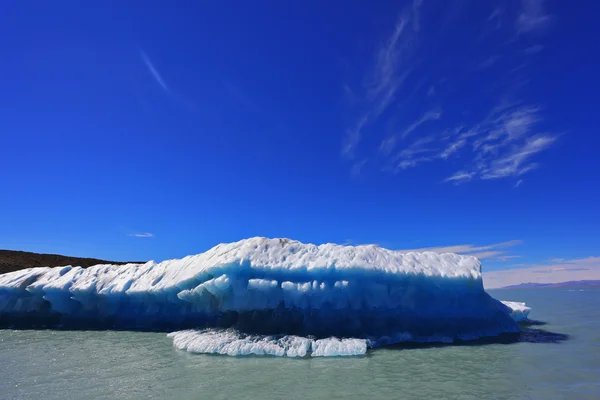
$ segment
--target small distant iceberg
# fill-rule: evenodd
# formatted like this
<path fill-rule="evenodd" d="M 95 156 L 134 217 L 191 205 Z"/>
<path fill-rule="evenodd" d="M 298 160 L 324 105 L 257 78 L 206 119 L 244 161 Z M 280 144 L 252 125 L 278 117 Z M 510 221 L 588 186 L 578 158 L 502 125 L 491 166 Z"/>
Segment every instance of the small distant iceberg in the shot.
<path fill-rule="evenodd" d="M 344 355 L 364 354 L 367 348 L 406 341 L 425 342 L 468 340 L 519 332 L 517 321 L 527 317 L 529 310 L 523 303 L 500 302 L 485 292 L 482 282 L 481 264 L 476 257 L 462 255 L 392 251 L 374 245 L 346 246 L 333 244 L 313 245 L 287 239 L 251 238 L 234 243 L 222 244 L 198 255 L 156 263 L 118 265 L 102 264 L 83 269 L 79 267 L 33 268 L 0 275 L 0 325 L 119 329 L 176 331 L 171 334 L 176 347 L 190 351 L 221 354 L 263 354 L 295 356 Z"/>
<path fill-rule="evenodd" d="M 530 313 L 531 308 L 526 306 L 526 303 L 520 302 L 502 301 L 502 303 L 511 309 L 510 315 L 516 322 L 520 322 L 528 319 L 529 311 Z"/>

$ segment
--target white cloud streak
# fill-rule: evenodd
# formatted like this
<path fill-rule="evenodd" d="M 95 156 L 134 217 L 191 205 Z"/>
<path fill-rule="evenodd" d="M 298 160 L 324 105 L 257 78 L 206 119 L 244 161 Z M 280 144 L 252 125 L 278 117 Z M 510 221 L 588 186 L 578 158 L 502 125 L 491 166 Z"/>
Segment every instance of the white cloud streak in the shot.
<path fill-rule="evenodd" d="M 488 22 L 493 20 L 495 19 L 499 19 L 502 15 L 504 12 L 504 10 L 502 8 L 498 7 L 494 9 L 487 19 Z"/>
<path fill-rule="evenodd" d="M 402 138 L 405 138 L 423 124 L 428 121 L 437 120 L 442 116 L 442 112 L 436 109 L 425 112 L 421 118 L 414 122 L 406 128 L 402 134 Z"/>
<path fill-rule="evenodd" d="M 368 120 L 368 114 L 366 114 L 360 119 L 359 119 L 355 126 L 347 130 L 342 149 L 342 154 L 348 158 L 353 158 L 355 155 L 356 148 L 361 138 L 361 132 Z"/>
<path fill-rule="evenodd" d="M 544 49 L 544 46 L 539 44 L 535 44 L 537 45 L 533 45 L 525 49 L 524 52 L 525 54 L 530 55 L 536 54 L 540 52 Z"/>
<path fill-rule="evenodd" d="M 154 236 L 154 234 L 146 232 L 142 233 L 133 233 L 129 234 L 129 236 L 139 238 L 153 238 Z"/>
<path fill-rule="evenodd" d="M 445 181 L 443 182 L 453 182 L 457 184 L 460 183 L 466 182 L 471 180 L 475 174 L 474 172 L 460 171 L 459 171 L 443 180 Z"/>
<path fill-rule="evenodd" d="M 383 171 L 395 173 L 429 162 L 434 163 L 463 161 L 455 171 L 442 181 L 456 184 L 477 180 L 489 180 L 521 176 L 541 166 L 535 157 L 556 142 L 555 134 L 539 129 L 543 122 L 541 107 L 526 103 L 516 95 L 528 80 L 517 77 L 523 71 L 515 72 L 514 65 L 522 62 L 517 56 L 529 61 L 529 56 L 542 50 L 544 45 L 515 36 L 515 23 L 519 34 L 540 31 L 552 17 L 544 10 L 544 0 L 521 0 L 517 10 L 490 6 L 487 20 L 483 17 L 488 40 L 493 36 L 496 41 L 502 34 L 506 39 L 505 45 L 497 52 L 489 52 L 489 48 L 476 41 L 477 46 L 486 49 L 469 60 L 460 60 L 460 66 L 454 65 L 444 66 L 459 71 L 464 64 L 487 69 L 502 61 L 502 68 L 492 68 L 484 74 L 502 74 L 493 78 L 499 83 L 508 80 L 506 93 L 500 93 L 500 102 L 494 103 L 499 96 L 471 98 L 472 82 L 469 77 L 456 79 L 443 73 L 436 77 L 426 66 L 430 56 L 424 46 L 432 40 L 441 40 L 430 45 L 444 47 L 443 35 L 423 35 L 424 29 L 432 25 L 423 23 L 421 9 L 426 2 L 414 0 L 400 14 L 392 31 L 376 50 L 374 59 L 360 90 L 352 92 L 347 85 L 341 86 L 353 105 L 361 107 L 353 124 L 347 128 L 342 143 L 342 156 L 354 161 L 350 168 L 353 175 L 359 167 L 354 160 L 366 158 L 358 150 L 365 133 L 376 134 L 377 130 L 385 132 L 376 148 L 376 160 L 381 163 Z M 426 129 L 424 124 L 442 119 L 442 109 L 459 123 L 455 129 L 447 126 L 438 128 L 439 123 L 427 125 L 426 139 L 436 139 L 426 146 L 418 140 L 410 145 L 402 142 Z M 466 105 L 462 113 L 442 104 L 449 100 Z M 484 86 L 478 93 L 490 93 L 490 88 L 497 90 L 497 86 L 493 81 L 491 87 Z M 412 123 L 406 124 L 406 117 L 416 117 Z M 489 25 L 495 25 L 494 32 L 489 31 Z M 378 126 L 381 119 L 386 123 L 383 127 Z M 461 97 L 447 99 L 451 94 Z"/>
<path fill-rule="evenodd" d="M 507 270 L 493 271 L 483 273 L 484 286 L 488 289 L 497 288 L 525 283 L 558 283 L 570 281 L 587 280 L 600 280 L 600 257 L 597 256 L 584 258 L 567 260 L 558 259 L 547 265 L 542 264 L 529 266 L 524 268 L 516 268 Z"/>
<path fill-rule="evenodd" d="M 545 133 L 538 133 L 537 125 L 541 120 L 539 107 L 527 105 L 503 104 L 501 103 L 494 108 L 488 117 L 469 131 L 461 133 L 457 138 L 439 157 L 445 158 L 457 150 L 452 147 L 458 143 L 462 147 L 466 144 L 461 140 L 470 140 L 473 151 L 473 164 L 446 179 L 447 182 L 461 182 L 477 178 L 486 180 L 520 176 L 538 167 L 540 164 L 530 161 L 535 155 L 547 149 L 556 141 L 556 137 Z"/>
<path fill-rule="evenodd" d="M 538 167 L 537 163 L 528 162 L 528 159 L 537 153 L 546 149 L 555 141 L 555 138 L 547 136 L 538 136 L 533 138 L 528 139 L 524 144 L 516 146 L 511 152 L 499 158 L 492 160 L 488 168 L 484 169 L 481 173 L 481 179 L 496 179 L 511 176 L 519 176 L 524 174 L 529 171 Z"/>
<path fill-rule="evenodd" d="M 382 154 L 387 156 L 388 155 L 393 151 L 397 143 L 397 136 L 393 135 L 386 138 L 380 143 L 379 150 Z"/>
<path fill-rule="evenodd" d="M 434 158 L 432 154 L 438 151 L 437 147 L 430 145 L 434 141 L 434 137 L 425 137 L 416 141 L 409 146 L 404 148 L 391 157 L 389 157 L 391 167 L 387 167 L 395 173 L 418 165 L 425 162 L 432 161 Z M 387 144 L 382 142 L 382 145 Z"/>
<path fill-rule="evenodd" d="M 441 158 L 445 160 L 447 159 L 453 154 L 461 148 L 465 146 L 467 142 L 467 140 L 463 138 L 459 138 L 446 147 L 446 149 L 438 156 Z"/>
<path fill-rule="evenodd" d="M 364 166 L 367 162 L 367 158 L 362 160 L 355 163 L 354 164 L 351 169 L 351 176 L 354 178 L 358 178 L 361 174 Z"/>
<path fill-rule="evenodd" d="M 375 65 L 371 82 L 367 84 L 367 94 L 369 99 L 377 103 L 377 109 L 382 109 L 396 89 L 399 82 L 397 72 L 400 55 L 399 40 L 408 22 L 403 14 L 399 19 L 392 34 L 388 39 L 383 47 L 379 50 Z"/>
<path fill-rule="evenodd" d="M 413 3 L 412 7 L 413 15 L 413 28 L 416 32 L 420 30 L 420 9 L 424 0 L 414 0 Z"/>
<path fill-rule="evenodd" d="M 143 50 L 139 50 L 141 58 L 151 74 L 157 83 L 161 86 L 164 91 L 169 92 L 170 92 L 169 88 L 158 71 L 153 64 L 149 58 Z"/>
<path fill-rule="evenodd" d="M 545 27 L 551 21 L 551 16 L 544 11 L 544 0 L 521 0 L 521 11 L 517 19 L 516 24 L 518 33 L 527 33 L 539 30 Z"/>
<path fill-rule="evenodd" d="M 405 253 L 410 252 L 434 252 L 439 254 L 448 253 L 466 254 L 478 257 L 480 259 L 494 259 L 499 260 L 519 256 L 513 256 L 505 255 L 507 249 L 524 243 L 520 240 L 511 240 L 507 241 L 483 246 L 476 246 L 469 244 L 455 245 L 451 246 L 435 247 L 422 248 L 407 250 L 398 250 Z"/>
<path fill-rule="evenodd" d="M 394 100 L 397 92 L 410 73 L 410 69 L 401 70 L 399 66 L 402 59 L 402 54 L 407 48 L 409 40 L 402 40 L 409 30 L 406 29 L 409 22 L 408 13 L 402 12 L 398 19 L 391 35 L 378 50 L 370 76 L 364 85 L 364 100 L 366 104 L 366 108 L 353 127 L 347 129 L 342 144 L 342 156 L 351 159 L 355 157 L 357 147 L 363 135 L 363 130 L 368 123 L 374 123 L 386 110 Z"/>
<path fill-rule="evenodd" d="M 498 55 L 492 55 L 494 56 L 490 56 L 480 63 L 478 67 L 481 69 L 484 69 L 489 68 L 495 64 L 496 62 L 500 60 L 502 56 Z"/>
<path fill-rule="evenodd" d="M 417 157 L 419 158 L 414 158 L 403 160 L 400 161 L 397 165 L 395 169 L 395 172 L 399 172 L 400 170 L 404 170 L 412 167 L 416 167 L 417 165 L 425 162 L 432 161 L 432 158 L 428 157 Z"/>

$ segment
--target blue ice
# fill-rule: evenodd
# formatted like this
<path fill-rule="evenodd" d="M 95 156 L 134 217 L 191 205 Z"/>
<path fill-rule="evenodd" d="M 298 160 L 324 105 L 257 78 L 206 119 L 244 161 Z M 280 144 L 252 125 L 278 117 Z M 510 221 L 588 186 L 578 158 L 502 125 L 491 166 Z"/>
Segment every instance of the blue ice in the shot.
<path fill-rule="evenodd" d="M 467 340 L 519 331 L 512 308 L 492 298 L 483 289 L 480 262 L 474 257 L 449 254 L 402 252 L 370 246 L 311 245 L 285 239 L 252 238 L 233 243 L 219 245 L 207 252 L 181 259 L 154 263 L 119 265 L 99 265 L 84 269 L 77 267 L 35 268 L 0 275 L 0 325 L 61 326 L 184 331 L 173 336 L 178 342 L 189 339 L 186 346 L 211 352 L 206 336 L 211 328 L 229 329 L 226 343 L 215 352 L 254 354 L 260 351 L 277 356 L 283 348 L 286 355 L 305 352 L 314 355 L 352 355 L 366 348 L 403 341 L 421 342 Z M 262 350 L 264 337 L 277 337 L 268 340 L 270 348 Z M 244 338 L 231 339 L 236 331 Z"/>

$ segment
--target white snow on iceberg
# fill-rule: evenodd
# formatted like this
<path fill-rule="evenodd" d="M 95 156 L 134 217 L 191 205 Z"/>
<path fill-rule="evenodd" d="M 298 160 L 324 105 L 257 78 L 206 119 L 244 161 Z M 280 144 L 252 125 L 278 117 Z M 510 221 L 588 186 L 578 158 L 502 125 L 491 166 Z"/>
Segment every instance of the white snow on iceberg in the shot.
<path fill-rule="evenodd" d="M 520 330 L 511 316 L 512 309 L 489 296 L 483 289 L 480 263 L 475 257 L 452 254 L 420 253 L 404 253 L 372 246 L 311 245 L 285 239 L 252 238 L 234 243 L 220 245 L 198 255 L 156 263 L 117 265 L 99 265 L 84 269 L 77 267 L 35 268 L 0 275 L 0 325 L 57 326 L 176 330 L 195 328 L 233 328 L 245 334 L 268 335 L 314 336 L 318 339 L 333 337 L 367 339 L 374 343 L 387 343 L 410 338 L 415 341 L 466 340 Z M 373 338 L 386 338 L 383 342 Z"/>

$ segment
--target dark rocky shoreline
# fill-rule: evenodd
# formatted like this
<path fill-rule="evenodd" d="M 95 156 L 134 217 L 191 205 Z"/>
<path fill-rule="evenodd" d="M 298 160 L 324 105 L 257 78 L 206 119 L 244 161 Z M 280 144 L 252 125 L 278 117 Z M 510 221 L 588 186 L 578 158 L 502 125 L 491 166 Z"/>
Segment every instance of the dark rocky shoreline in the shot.
<path fill-rule="evenodd" d="M 99 264 L 115 264 L 122 265 L 129 262 L 109 261 L 92 258 L 83 258 L 66 256 L 54 254 L 44 254 L 29 252 L 10 250 L 0 250 L 0 274 L 11 272 L 27 268 L 36 267 L 50 267 L 71 265 L 74 266 L 80 266 L 84 268 Z"/>

